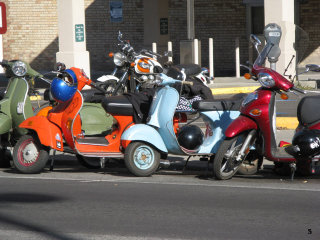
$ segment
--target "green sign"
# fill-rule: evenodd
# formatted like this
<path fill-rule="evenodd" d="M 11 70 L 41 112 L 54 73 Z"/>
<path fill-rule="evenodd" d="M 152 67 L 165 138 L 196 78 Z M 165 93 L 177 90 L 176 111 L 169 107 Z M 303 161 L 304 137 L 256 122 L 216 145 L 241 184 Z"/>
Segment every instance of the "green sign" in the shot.
<path fill-rule="evenodd" d="M 168 33 L 168 18 L 160 18 L 160 34 L 163 35 L 167 35 Z"/>
<path fill-rule="evenodd" d="M 83 42 L 84 40 L 84 25 L 82 24 L 76 24 L 75 27 L 75 38 L 76 42 Z"/>

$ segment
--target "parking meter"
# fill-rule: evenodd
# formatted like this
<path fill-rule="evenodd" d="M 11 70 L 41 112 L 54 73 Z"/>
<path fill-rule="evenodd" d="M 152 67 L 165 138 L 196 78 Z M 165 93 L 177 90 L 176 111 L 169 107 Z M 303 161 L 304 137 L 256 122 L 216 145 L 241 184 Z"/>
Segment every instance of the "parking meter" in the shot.
<path fill-rule="evenodd" d="M 271 24 L 266 25 L 264 29 L 264 35 L 267 43 L 270 43 L 274 45 L 268 55 L 268 60 L 270 63 L 270 65 L 271 69 L 276 70 L 276 63 L 281 53 L 280 46 L 279 48 L 279 44 L 281 37 L 282 33 L 281 28 L 280 26 L 274 23 L 269 23 Z"/>

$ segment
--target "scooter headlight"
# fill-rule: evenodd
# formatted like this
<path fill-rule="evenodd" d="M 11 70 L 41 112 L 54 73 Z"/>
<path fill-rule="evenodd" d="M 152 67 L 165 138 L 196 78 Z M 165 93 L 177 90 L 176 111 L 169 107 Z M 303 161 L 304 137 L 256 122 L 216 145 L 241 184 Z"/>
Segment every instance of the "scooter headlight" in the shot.
<path fill-rule="evenodd" d="M 242 105 L 243 107 L 247 105 L 253 101 L 257 99 L 258 99 L 258 94 L 255 92 L 251 92 L 253 93 L 248 94 L 246 98 L 243 100 Z"/>
<path fill-rule="evenodd" d="M 12 67 L 12 71 L 16 76 L 20 77 L 24 76 L 27 72 L 27 67 L 25 63 L 21 61 L 17 61 L 13 63 Z"/>
<path fill-rule="evenodd" d="M 126 55 L 120 52 L 118 52 L 114 54 L 114 61 L 115 65 L 120 67 L 124 65 L 127 60 L 127 59 Z"/>
<path fill-rule="evenodd" d="M 258 74 L 258 80 L 263 87 L 270 88 L 274 86 L 275 85 L 275 81 L 274 80 L 271 76 L 271 75 L 267 73 L 262 72 Z"/>

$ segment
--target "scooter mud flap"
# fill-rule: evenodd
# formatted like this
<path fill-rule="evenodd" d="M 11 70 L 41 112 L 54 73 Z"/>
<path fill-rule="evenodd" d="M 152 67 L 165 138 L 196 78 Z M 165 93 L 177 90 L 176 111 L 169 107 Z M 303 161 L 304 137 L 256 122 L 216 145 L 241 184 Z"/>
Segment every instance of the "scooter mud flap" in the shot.
<path fill-rule="evenodd" d="M 232 137 L 236 136 L 241 133 L 245 131 L 253 129 L 257 129 L 257 124 L 251 119 L 247 117 L 243 116 L 240 116 L 232 122 L 227 129 L 225 133 L 225 136 L 228 137 Z"/>
<path fill-rule="evenodd" d="M 40 116 L 34 116 L 29 118 L 22 122 L 19 126 L 20 128 L 31 129 L 38 133 L 37 134 L 42 145 L 48 146 L 54 149 L 61 151 L 63 151 L 63 141 L 61 131 L 57 126 L 49 121 L 46 117 Z"/>
<path fill-rule="evenodd" d="M 153 128 L 147 125 L 143 124 L 137 124 L 135 125 L 130 127 L 129 129 L 125 130 L 121 137 L 121 140 L 138 141 L 142 141 L 148 143 L 152 145 L 159 150 L 163 152 L 167 153 L 168 151 L 161 137 L 157 131 Z"/>
<path fill-rule="evenodd" d="M 12 121 L 10 117 L 7 115 L 3 113 L 0 113 L 0 134 L 2 134 L 6 133 L 10 130 L 12 125 Z"/>

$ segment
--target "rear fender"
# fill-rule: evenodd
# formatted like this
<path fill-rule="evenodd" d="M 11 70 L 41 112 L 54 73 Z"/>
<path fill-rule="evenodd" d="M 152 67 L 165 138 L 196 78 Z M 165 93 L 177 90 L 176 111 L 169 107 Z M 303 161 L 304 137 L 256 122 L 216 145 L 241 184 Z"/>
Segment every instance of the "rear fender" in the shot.
<path fill-rule="evenodd" d="M 225 132 L 225 136 L 228 138 L 231 138 L 238 135 L 243 132 L 250 130 L 255 129 L 257 130 L 257 126 L 256 122 L 245 116 L 241 115 L 237 118 L 230 124 Z"/>
<path fill-rule="evenodd" d="M 59 151 L 63 151 L 63 142 L 61 130 L 56 125 L 49 121 L 46 117 L 42 116 L 34 116 L 27 119 L 20 124 L 18 127 L 32 130 L 36 132 L 40 141 L 42 145 L 48 146 Z"/>
<path fill-rule="evenodd" d="M 148 143 L 152 145 L 159 150 L 166 153 L 168 152 L 163 140 L 160 135 L 154 128 L 144 124 L 138 124 L 131 126 L 129 129 L 125 130 L 121 137 L 121 141 L 142 141 Z"/>

